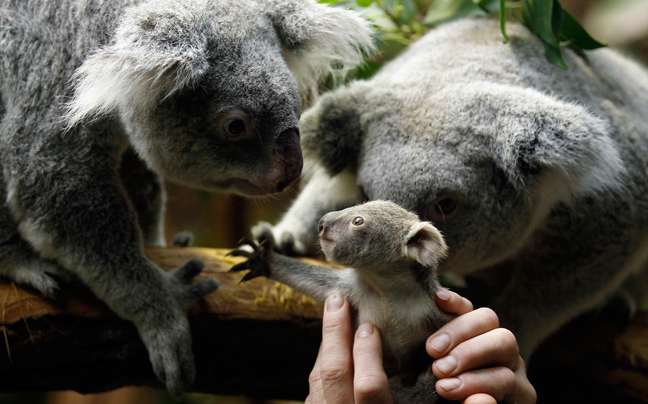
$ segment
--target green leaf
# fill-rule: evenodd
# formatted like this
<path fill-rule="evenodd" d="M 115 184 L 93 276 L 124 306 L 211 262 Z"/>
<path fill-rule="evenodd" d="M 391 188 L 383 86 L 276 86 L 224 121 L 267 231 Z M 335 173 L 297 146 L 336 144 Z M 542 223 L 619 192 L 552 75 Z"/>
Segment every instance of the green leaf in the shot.
<path fill-rule="evenodd" d="M 553 0 L 553 4 L 551 20 L 551 27 L 554 39 L 558 42 L 558 48 L 560 48 L 559 39 L 560 39 L 560 35 L 562 20 L 562 8 L 558 0 Z"/>
<path fill-rule="evenodd" d="M 409 25 L 413 24 L 415 21 L 418 13 L 418 9 L 416 5 L 413 0 L 402 0 L 402 11 L 399 16 L 399 20 L 403 23 Z"/>
<path fill-rule="evenodd" d="M 372 4 L 373 0 L 356 0 L 357 4 L 362 7 L 368 7 Z"/>
<path fill-rule="evenodd" d="M 501 11 L 502 10 L 501 5 L 505 1 L 495 0 L 480 0 L 475 3 L 487 13 L 490 15 L 494 14 Z"/>
<path fill-rule="evenodd" d="M 531 9 L 532 7 L 530 0 L 523 0 L 522 5 L 522 20 L 523 24 L 533 32 L 535 32 L 535 26 L 533 18 Z"/>
<path fill-rule="evenodd" d="M 506 0 L 499 0 L 500 18 L 500 26 L 502 34 L 504 38 L 504 43 L 508 43 L 509 39 L 506 32 Z"/>
<path fill-rule="evenodd" d="M 564 70 L 568 70 L 568 67 L 563 58 L 560 48 L 555 48 L 549 44 L 545 44 L 545 55 L 548 61 L 553 64 L 563 69 Z"/>
<path fill-rule="evenodd" d="M 472 0 L 436 0 L 429 9 L 423 21 L 424 25 L 436 25 L 445 22 L 456 20 L 461 18 L 479 16 L 487 16 L 487 13 L 478 5 Z"/>
<path fill-rule="evenodd" d="M 563 9 L 562 12 L 561 38 L 566 41 L 570 41 L 572 46 L 582 49 L 590 50 L 607 46 L 592 38 L 589 34 L 573 16 L 567 11 Z"/>
<path fill-rule="evenodd" d="M 532 5 L 532 16 L 534 23 L 534 32 L 539 35 L 543 41 L 555 48 L 559 48 L 559 44 L 553 30 L 553 12 L 555 0 L 533 0 Z"/>

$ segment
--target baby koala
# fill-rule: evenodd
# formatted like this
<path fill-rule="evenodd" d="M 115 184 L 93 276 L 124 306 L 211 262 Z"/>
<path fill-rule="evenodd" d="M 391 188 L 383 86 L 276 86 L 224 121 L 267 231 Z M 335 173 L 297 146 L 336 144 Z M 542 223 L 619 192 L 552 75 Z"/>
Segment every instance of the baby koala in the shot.
<path fill-rule="evenodd" d="M 319 301 L 324 301 L 329 294 L 340 291 L 346 297 L 354 309 L 354 329 L 362 322 L 369 321 L 379 328 L 382 337 L 384 365 L 392 386 L 395 402 L 433 403 L 439 399 L 434 390 L 435 379 L 429 368 L 430 359 L 425 350 L 425 341 L 436 330 L 452 318 L 436 306 L 434 296 L 436 291 L 442 288 L 437 279 L 438 262 L 446 256 L 447 248 L 441 234 L 431 223 L 422 221 L 414 214 L 389 201 L 373 201 L 324 215 L 319 222 L 319 236 L 322 249 L 328 261 L 349 267 L 339 271 L 305 263 L 273 252 L 271 236 L 259 246 L 251 240 L 244 240 L 254 251 L 234 250 L 231 255 L 248 257 L 247 261 L 233 266 L 230 271 L 251 270 L 243 277 L 242 282 L 262 276 L 281 282 Z M 414 386 L 404 387 L 403 382 L 410 385 L 415 381 Z"/>

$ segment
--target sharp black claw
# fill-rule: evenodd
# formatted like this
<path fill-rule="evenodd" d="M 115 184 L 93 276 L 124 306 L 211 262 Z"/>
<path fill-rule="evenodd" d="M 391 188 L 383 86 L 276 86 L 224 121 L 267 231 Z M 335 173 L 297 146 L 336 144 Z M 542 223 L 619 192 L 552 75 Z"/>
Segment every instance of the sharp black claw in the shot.
<path fill-rule="evenodd" d="M 226 254 L 226 256 L 235 256 L 233 257 L 242 256 L 248 258 L 249 258 L 254 254 L 244 250 L 234 250 Z"/>
<path fill-rule="evenodd" d="M 249 265 L 249 261 L 245 261 L 247 262 L 240 263 L 233 266 L 232 266 L 228 272 L 239 272 L 245 270 L 251 269 Z"/>

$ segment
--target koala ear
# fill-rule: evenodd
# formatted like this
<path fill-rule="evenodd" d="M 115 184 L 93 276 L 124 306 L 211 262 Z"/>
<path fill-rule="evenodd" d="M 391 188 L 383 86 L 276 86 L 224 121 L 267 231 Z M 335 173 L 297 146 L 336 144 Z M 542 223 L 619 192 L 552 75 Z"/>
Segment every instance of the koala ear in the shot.
<path fill-rule="evenodd" d="M 533 90 L 499 85 L 486 85 L 480 91 L 481 95 L 471 94 L 471 98 L 480 104 L 471 109 L 470 113 L 488 126 L 493 124 L 502 167 L 512 184 L 519 189 L 535 183 L 535 191 L 542 194 L 553 194 L 552 199 L 568 202 L 574 195 L 603 190 L 615 190 L 623 187 L 623 177 L 626 172 L 615 143 L 610 136 L 612 129 L 606 121 L 594 115 L 580 105 L 561 101 Z"/>
<path fill-rule="evenodd" d="M 418 222 L 410 227 L 405 238 L 404 252 L 406 256 L 417 261 L 426 267 L 436 267 L 440 259 L 445 258 L 447 254 L 447 246 L 440 232 L 429 222 Z"/>
<path fill-rule="evenodd" d="M 301 142 L 305 159 L 316 161 L 325 167 L 330 175 L 336 175 L 347 167 L 354 164 L 359 154 L 363 136 L 363 131 L 360 112 L 356 109 L 359 105 L 363 105 L 363 89 L 364 83 L 356 82 L 353 88 L 343 87 L 321 97 L 314 106 L 304 113 L 300 121 Z"/>
<path fill-rule="evenodd" d="M 342 76 L 363 62 L 364 58 L 374 50 L 373 30 L 369 22 L 353 11 L 329 6 L 310 0 L 271 0 L 269 15 L 285 50 L 286 61 L 297 81 L 305 105 L 310 105 L 319 93 L 318 89 L 323 80 L 331 73 Z"/>
<path fill-rule="evenodd" d="M 86 59 L 73 75 L 74 95 L 68 106 L 66 117 L 67 128 L 71 127 L 88 117 L 95 117 L 112 112 L 119 107 L 151 107 L 157 102 L 194 82 L 207 70 L 208 62 L 206 54 L 207 46 L 207 39 L 198 25 L 200 20 L 180 4 L 166 6 L 162 13 L 147 3 L 129 10 L 117 29 L 114 43 L 100 50 Z"/>

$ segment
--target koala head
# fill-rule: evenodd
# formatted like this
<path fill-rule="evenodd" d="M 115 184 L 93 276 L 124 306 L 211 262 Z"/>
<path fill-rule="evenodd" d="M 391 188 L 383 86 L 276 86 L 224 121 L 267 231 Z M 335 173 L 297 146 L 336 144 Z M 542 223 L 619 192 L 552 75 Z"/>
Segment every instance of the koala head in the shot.
<path fill-rule="evenodd" d="M 324 96 L 302 119 L 303 148 L 308 159 L 327 167 L 332 175 L 349 166 L 357 171 L 357 182 L 369 200 L 389 200 L 417 213 L 442 231 L 451 253 L 442 263 L 439 270 L 462 274 L 497 263 L 517 252 L 558 203 L 569 205 L 577 196 L 622 189 L 624 168 L 610 134 L 611 130 L 607 123 L 582 107 L 559 100 L 530 89 L 490 83 L 452 85 L 429 92 L 404 91 L 395 85 L 369 82 L 357 83 Z"/>
<path fill-rule="evenodd" d="M 302 160 L 298 122 L 303 103 L 312 99 L 318 83 L 337 67 L 351 68 L 360 63 L 372 46 L 371 32 L 367 22 L 351 12 L 303 0 L 255 0 L 243 2 L 229 0 L 191 1 L 152 0 L 126 9 L 110 43 L 87 58 L 75 75 L 75 90 L 67 118 L 68 127 L 72 127 L 85 119 L 116 112 L 124 126 L 133 147 L 149 166 L 169 180 L 203 189 L 227 191 L 248 195 L 263 195 L 280 191 L 301 174 Z"/>
<path fill-rule="evenodd" d="M 392 269 L 391 263 L 401 263 L 405 261 L 416 261 L 426 267 L 435 269 L 438 263 L 446 254 L 446 245 L 439 231 L 428 222 L 422 222 L 416 215 L 389 201 L 372 201 L 357 206 L 326 214 L 319 222 L 319 233 L 322 249 L 327 259 L 331 262 L 373 272 Z"/>

